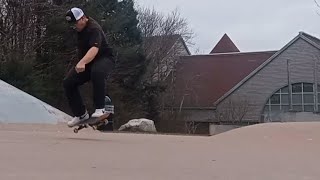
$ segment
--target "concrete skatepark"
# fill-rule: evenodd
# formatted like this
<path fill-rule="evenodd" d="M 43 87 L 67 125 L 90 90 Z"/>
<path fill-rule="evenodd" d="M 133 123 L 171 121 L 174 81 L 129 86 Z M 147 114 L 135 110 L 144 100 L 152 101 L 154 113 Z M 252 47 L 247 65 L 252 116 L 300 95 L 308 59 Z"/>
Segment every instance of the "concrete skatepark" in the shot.
<path fill-rule="evenodd" d="M 319 166 L 320 162 L 319 154 L 320 150 L 320 123 L 312 122 L 308 123 L 280 123 L 256 125 L 238 129 L 214 136 L 209 137 L 201 136 L 185 136 L 117 133 L 102 133 L 88 129 L 75 134 L 63 124 L 54 125 L 10 124 L 0 124 L 0 179 L 11 180 L 15 179 L 34 180 L 53 180 L 76 179 L 80 180 L 95 179 L 129 180 L 157 179 L 162 180 L 167 179 L 237 180 L 318 180 L 320 176 Z"/>
<path fill-rule="evenodd" d="M 261 124 L 233 130 L 214 136 L 191 136 L 150 134 L 104 133 L 90 129 L 81 130 L 78 134 L 73 134 L 73 129 L 67 128 L 65 123 L 70 117 L 64 113 L 33 97 L 5 83 L 0 81 L 0 92 L 2 96 L 0 103 L 2 110 L 0 114 L 0 180 L 66 180 L 72 179 L 85 180 L 89 179 L 136 180 L 147 180 L 151 179 L 168 180 L 187 179 L 204 180 L 320 180 L 320 173 L 319 169 L 320 161 L 319 155 L 320 149 L 320 122 L 274 123 Z"/>

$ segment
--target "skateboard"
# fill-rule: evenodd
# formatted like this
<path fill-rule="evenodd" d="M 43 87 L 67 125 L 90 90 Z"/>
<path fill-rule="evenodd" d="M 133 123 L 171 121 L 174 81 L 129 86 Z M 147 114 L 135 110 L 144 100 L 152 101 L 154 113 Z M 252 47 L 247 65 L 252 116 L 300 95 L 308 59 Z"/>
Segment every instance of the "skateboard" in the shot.
<path fill-rule="evenodd" d="M 90 118 L 82 122 L 77 124 L 74 126 L 72 127 L 75 127 L 73 131 L 75 132 L 73 133 L 77 133 L 82 129 L 91 127 L 94 129 L 92 130 L 97 130 L 100 126 L 105 125 L 106 125 L 109 123 L 108 118 L 110 115 L 110 114 L 114 114 L 114 107 L 110 98 L 111 97 L 105 96 L 105 104 L 104 111 L 105 109 L 105 114 L 99 117 L 91 117 L 91 115 L 90 114 Z"/>
<path fill-rule="evenodd" d="M 74 133 L 78 133 L 81 129 L 92 127 L 93 130 L 97 130 L 99 127 L 99 126 L 108 124 L 109 120 L 108 122 L 108 118 L 110 114 L 111 113 L 106 113 L 108 114 L 105 114 L 99 117 L 95 118 L 96 117 L 91 117 L 87 120 L 75 125 L 74 127 L 76 127 L 73 129 Z"/>

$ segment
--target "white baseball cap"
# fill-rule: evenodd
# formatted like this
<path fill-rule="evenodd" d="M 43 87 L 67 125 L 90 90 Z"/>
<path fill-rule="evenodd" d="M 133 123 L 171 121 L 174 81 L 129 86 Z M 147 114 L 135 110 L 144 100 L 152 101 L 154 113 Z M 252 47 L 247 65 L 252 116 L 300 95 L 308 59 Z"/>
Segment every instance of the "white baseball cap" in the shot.
<path fill-rule="evenodd" d="M 83 11 L 79 8 L 75 7 L 67 11 L 66 16 L 66 20 L 71 23 L 74 22 L 78 21 L 79 19 L 85 15 Z"/>

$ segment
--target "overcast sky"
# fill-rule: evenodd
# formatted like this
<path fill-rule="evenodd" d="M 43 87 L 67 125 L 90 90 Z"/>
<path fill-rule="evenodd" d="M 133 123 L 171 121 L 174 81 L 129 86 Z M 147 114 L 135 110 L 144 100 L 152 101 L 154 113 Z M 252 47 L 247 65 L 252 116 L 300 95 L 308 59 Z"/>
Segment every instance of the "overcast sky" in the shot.
<path fill-rule="evenodd" d="M 140 6 L 153 7 L 162 12 L 169 12 L 177 8 L 181 11 L 182 16 L 188 19 L 190 26 L 196 34 L 194 41 L 197 44 L 191 49 L 199 48 L 201 53 L 209 53 L 224 33 L 227 33 L 241 51 L 253 51 L 276 50 L 281 48 L 292 39 L 301 31 L 308 33 L 320 38 L 320 16 L 316 13 L 320 12 L 313 0 L 223 0 L 135 0 Z"/>

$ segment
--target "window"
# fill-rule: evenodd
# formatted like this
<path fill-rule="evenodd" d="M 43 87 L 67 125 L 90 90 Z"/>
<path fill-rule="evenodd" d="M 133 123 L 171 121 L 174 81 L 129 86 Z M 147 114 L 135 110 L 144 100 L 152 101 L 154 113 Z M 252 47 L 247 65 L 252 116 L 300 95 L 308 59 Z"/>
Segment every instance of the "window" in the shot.
<path fill-rule="evenodd" d="M 280 111 L 281 110 L 281 106 L 279 105 L 271 105 L 271 111 Z"/>
<path fill-rule="evenodd" d="M 279 104 L 280 106 L 280 94 L 276 94 L 274 95 L 270 98 L 271 104 Z"/>
<path fill-rule="evenodd" d="M 313 93 L 314 92 L 313 89 L 313 84 L 305 83 L 303 85 L 303 92 L 309 92 Z"/>
<path fill-rule="evenodd" d="M 295 104 L 302 104 L 302 94 L 293 94 L 292 97 L 292 103 Z"/>
<path fill-rule="evenodd" d="M 302 84 L 295 84 L 293 85 L 292 86 L 292 92 L 295 93 L 301 93 L 302 91 Z"/>
<path fill-rule="evenodd" d="M 282 94 L 283 93 L 287 93 L 288 94 L 289 93 L 289 89 L 288 86 L 286 87 L 281 89 Z"/>
<path fill-rule="evenodd" d="M 314 106 L 312 105 L 305 105 L 304 107 L 304 111 L 307 112 L 314 112 Z"/>
<path fill-rule="evenodd" d="M 301 112 L 299 111 L 303 111 L 303 109 L 302 105 L 293 105 L 293 110 Z"/>
<path fill-rule="evenodd" d="M 289 106 L 289 94 L 284 94 L 282 95 L 281 96 L 281 102 L 284 104 L 288 104 Z"/>
<path fill-rule="evenodd" d="M 282 109 L 284 112 L 288 112 L 289 110 L 289 105 L 284 105 L 283 107 L 282 105 Z"/>
<path fill-rule="evenodd" d="M 313 104 L 314 102 L 314 95 L 312 94 L 306 94 L 304 95 L 303 96 L 304 104 Z"/>
<path fill-rule="evenodd" d="M 314 89 L 314 85 L 311 83 L 298 83 L 292 85 L 292 104 L 293 110 L 300 112 L 314 112 L 315 108 L 314 106 L 315 102 Z M 287 86 L 283 88 L 282 88 L 270 97 L 264 108 L 264 114 L 272 113 L 287 112 L 288 112 L 290 108 L 289 104 L 290 100 L 289 91 L 289 87 Z M 320 85 L 318 85 L 318 106 L 320 109 Z"/>

